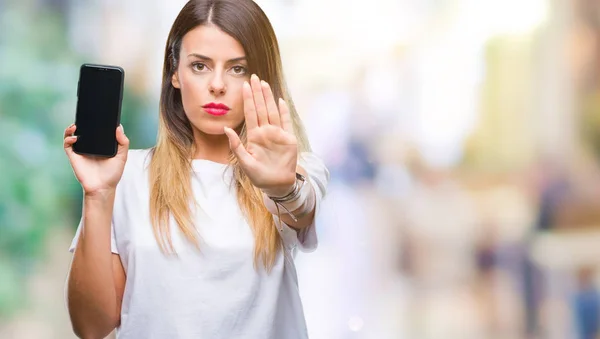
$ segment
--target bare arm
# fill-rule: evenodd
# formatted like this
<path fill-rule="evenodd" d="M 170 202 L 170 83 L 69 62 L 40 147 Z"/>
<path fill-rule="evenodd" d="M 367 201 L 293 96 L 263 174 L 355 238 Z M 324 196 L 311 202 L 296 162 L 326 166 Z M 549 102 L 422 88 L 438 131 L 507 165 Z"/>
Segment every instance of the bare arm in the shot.
<path fill-rule="evenodd" d="M 111 219 L 115 194 L 114 189 L 107 192 L 93 195 L 86 195 L 84 199 L 83 216 L 83 226 L 76 246 L 67 281 L 67 305 L 74 332 L 78 337 L 88 339 L 103 338 L 119 325 L 121 304 L 125 283 L 125 274 L 119 255 L 111 253 Z"/>

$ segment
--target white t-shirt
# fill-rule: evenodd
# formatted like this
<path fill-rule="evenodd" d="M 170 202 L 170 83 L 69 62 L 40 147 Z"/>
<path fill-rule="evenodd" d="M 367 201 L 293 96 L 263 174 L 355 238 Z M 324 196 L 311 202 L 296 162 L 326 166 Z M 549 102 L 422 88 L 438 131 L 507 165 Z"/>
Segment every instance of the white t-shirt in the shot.
<path fill-rule="evenodd" d="M 119 254 L 127 277 L 121 311 L 121 324 L 117 331 L 118 339 L 146 338 L 195 339 L 247 338 L 252 339 L 299 339 L 308 337 L 294 262 L 296 251 L 311 252 L 318 246 L 314 224 L 299 233 L 285 225 L 279 225 L 285 249 L 278 257 L 270 274 L 261 269 L 255 271 L 253 258 L 254 238 L 251 230 L 241 213 L 236 197 L 235 189 L 231 186 L 232 170 L 227 165 L 204 160 L 193 160 L 192 184 L 194 196 L 200 207 L 194 214 L 194 221 L 201 237 L 200 252 L 187 242 L 176 227 L 171 227 L 173 243 L 178 256 L 170 257 L 162 254 L 153 234 L 149 216 L 149 191 L 147 166 L 151 155 L 149 150 L 130 150 L 122 178 L 117 187 L 112 220 L 111 252 Z M 298 164 L 306 170 L 316 193 L 316 211 L 325 195 L 329 174 L 322 161 L 311 153 L 303 153 Z M 81 221 L 69 250 L 74 250 L 82 225 Z"/>

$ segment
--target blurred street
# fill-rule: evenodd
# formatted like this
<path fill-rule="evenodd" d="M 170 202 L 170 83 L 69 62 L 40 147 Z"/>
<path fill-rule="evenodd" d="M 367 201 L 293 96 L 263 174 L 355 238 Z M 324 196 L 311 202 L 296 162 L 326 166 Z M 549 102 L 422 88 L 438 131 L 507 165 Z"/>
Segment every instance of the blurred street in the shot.
<path fill-rule="evenodd" d="M 600 339 L 600 0 L 457 0 L 435 1 L 409 0 L 256 0 L 271 20 L 280 43 L 287 82 L 314 149 L 331 171 L 330 191 L 318 217 L 319 250 L 297 256 L 299 283 L 311 339 Z M 133 0 L 124 1 L 0 0 L 0 339 L 74 338 L 64 303 L 64 284 L 71 257 L 68 248 L 81 214 L 81 191 L 62 149 L 62 132 L 74 119 L 79 66 L 85 62 L 119 65 L 126 70 L 122 122 L 134 148 L 151 147 L 155 142 L 164 44 L 171 24 L 185 1 Z"/>

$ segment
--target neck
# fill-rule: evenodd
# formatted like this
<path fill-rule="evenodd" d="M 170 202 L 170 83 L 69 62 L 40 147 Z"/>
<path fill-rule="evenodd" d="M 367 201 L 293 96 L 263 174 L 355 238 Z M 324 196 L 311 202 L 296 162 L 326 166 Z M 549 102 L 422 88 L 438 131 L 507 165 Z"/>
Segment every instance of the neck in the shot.
<path fill-rule="evenodd" d="M 220 163 L 228 163 L 230 151 L 228 138 L 225 134 L 215 135 L 210 135 L 194 129 L 194 133 L 195 153 L 193 157 L 195 159 L 202 159 Z"/>

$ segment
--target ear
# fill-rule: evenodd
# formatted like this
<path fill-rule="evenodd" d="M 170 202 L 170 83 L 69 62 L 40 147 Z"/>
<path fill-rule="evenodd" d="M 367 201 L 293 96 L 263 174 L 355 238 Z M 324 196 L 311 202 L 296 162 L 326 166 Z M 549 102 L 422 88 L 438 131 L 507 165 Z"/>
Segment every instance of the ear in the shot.
<path fill-rule="evenodd" d="M 173 75 L 171 81 L 172 84 L 174 88 L 180 89 L 180 84 L 178 75 L 178 71 L 176 71 Z"/>

